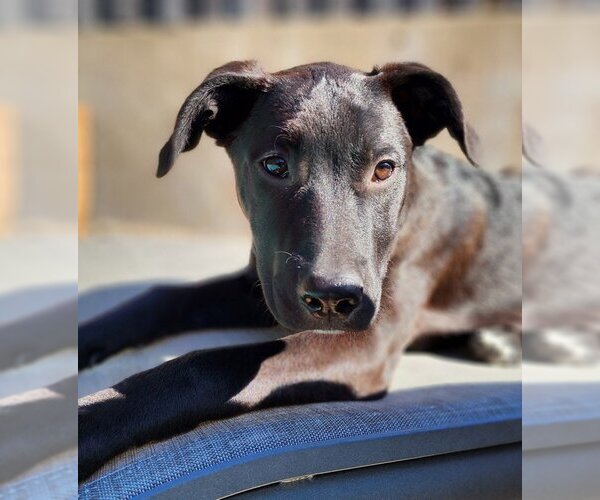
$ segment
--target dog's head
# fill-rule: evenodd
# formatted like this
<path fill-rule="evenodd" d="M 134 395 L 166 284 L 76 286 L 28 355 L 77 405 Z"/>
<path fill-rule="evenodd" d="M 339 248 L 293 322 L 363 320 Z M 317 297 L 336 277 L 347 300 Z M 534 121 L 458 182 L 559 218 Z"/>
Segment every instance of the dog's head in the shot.
<path fill-rule="evenodd" d="M 412 150 L 446 128 L 470 160 L 460 101 L 450 83 L 441 75 L 418 63 L 390 64 L 366 73 L 330 63 L 310 64 L 271 74 L 264 72 L 255 62 L 233 62 L 214 70 L 186 100 L 179 112 L 173 134 L 160 153 L 158 176 L 163 176 L 170 170 L 179 153 L 193 149 L 204 132 L 225 147 L 234 165 L 240 204 L 252 227 L 254 254 L 267 305 L 279 323 L 293 330 L 363 330 L 370 325 L 379 307 L 383 282 L 400 222 L 400 215 L 406 196 Z"/>

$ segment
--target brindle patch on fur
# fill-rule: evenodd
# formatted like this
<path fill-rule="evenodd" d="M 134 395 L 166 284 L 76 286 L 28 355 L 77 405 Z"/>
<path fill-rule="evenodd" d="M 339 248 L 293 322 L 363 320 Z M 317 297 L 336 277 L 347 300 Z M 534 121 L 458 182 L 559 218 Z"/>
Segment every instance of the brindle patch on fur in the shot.
<path fill-rule="evenodd" d="M 466 236 L 456 246 L 446 264 L 429 299 L 429 307 L 436 309 L 444 309 L 473 298 L 473 291 L 465 277 L 468 273 L 469 269 L 483 245 L 486 223 L 485 212 L 477 211 L 473 215 L 467 229 L 465 230 Z"/>

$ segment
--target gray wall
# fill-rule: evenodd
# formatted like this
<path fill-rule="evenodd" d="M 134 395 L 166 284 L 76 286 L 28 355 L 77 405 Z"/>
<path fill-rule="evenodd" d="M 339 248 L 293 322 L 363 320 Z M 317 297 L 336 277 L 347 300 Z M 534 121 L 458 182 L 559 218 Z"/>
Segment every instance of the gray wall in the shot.
<path fill-rule="evenodd" d="M 79 17 L 83 27 L 96 24 L 106 24 L 125 23 L 138 21 L 156 23 L 166 23 L 186 21 L 193 19 L 230 18 L 254 18 L 269 15 L 282 18 L 298 16 L 323 16 L 344 14 L 355 15 L 364 15 L 424 12 L 435 10 L 454 10 L 463 12 L 485 8 L 520 8 L 521 0 L 80 0 Z"/>
<path fill-rule="evenodd" d="M 14 129 L 10 135 L 14 135 L 15 164 L 8 167 L 14 172 L 15 185 L 11 188 L 15 205 L 11 210 L 15 218 L 10 227 L 16 228 L 49 222 L 67 226 L 75 231 L 77 218 L 77 93 L 78 89 L 77 50 L 77 29 L 74 21 L 71 25 L 56 25 L 40 28 L 32 26 L 4 30 L 0 26 L 0 60 L 3 68 L 0 80 L 0 105 L 10 109 L 15 115 Z"/>

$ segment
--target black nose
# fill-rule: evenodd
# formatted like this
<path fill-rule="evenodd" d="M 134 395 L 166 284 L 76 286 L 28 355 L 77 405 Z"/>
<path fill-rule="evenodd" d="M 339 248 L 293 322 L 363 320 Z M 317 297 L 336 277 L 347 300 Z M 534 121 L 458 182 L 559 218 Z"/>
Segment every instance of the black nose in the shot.
<path fill-rule="evenodd" d="M 321 317 L 325 317 L 331 315 L 342 317 L 347 317 L 359 306 L 363 295 L 363 288 L 359 284 L 347 279 L 327 280 L 320 278 L 311 278 L 305 285 L 301 294 L 301 300 L 306 308 L 315 315 Z"/>

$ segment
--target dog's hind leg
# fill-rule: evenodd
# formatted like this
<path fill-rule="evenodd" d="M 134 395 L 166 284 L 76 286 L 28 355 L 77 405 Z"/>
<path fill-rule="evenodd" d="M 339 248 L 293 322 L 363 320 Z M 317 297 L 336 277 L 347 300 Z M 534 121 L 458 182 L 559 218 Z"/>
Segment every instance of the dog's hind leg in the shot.
<path fill-rule="evenodd" d="M 79 326 L 79 369 L 84 369 L 126 348 L 142 345 L 172 334 L 201 329 L 220 329 L 246 327 L 269 327 L 275 325 L 275 321 L 265 304 L 260 285 L 253 269 L 249 268 L 241 273 L 199 284 L 168 286 L 158 286 L 112 310 Z"/>
<path fill-rule="evenodd" d="M 521 362 L 522 354 L 522 337 L 521 332 L 498 327 L 499 328 L 482 328 L 472 333 L 469 339 L 469 352 L 475 359 L 489 363 L 501 365 L 516 365 Z"/>
<path fill-rule="evenodd" d="M 592 365 L 600 361 L 600 332 L 577 328 L 557 328 L 555 329 L 544 329 L 540 331 L 527 331 L 523 338 L 523 354 L 525 359 L 529 361 L 565 365 Z"/>

